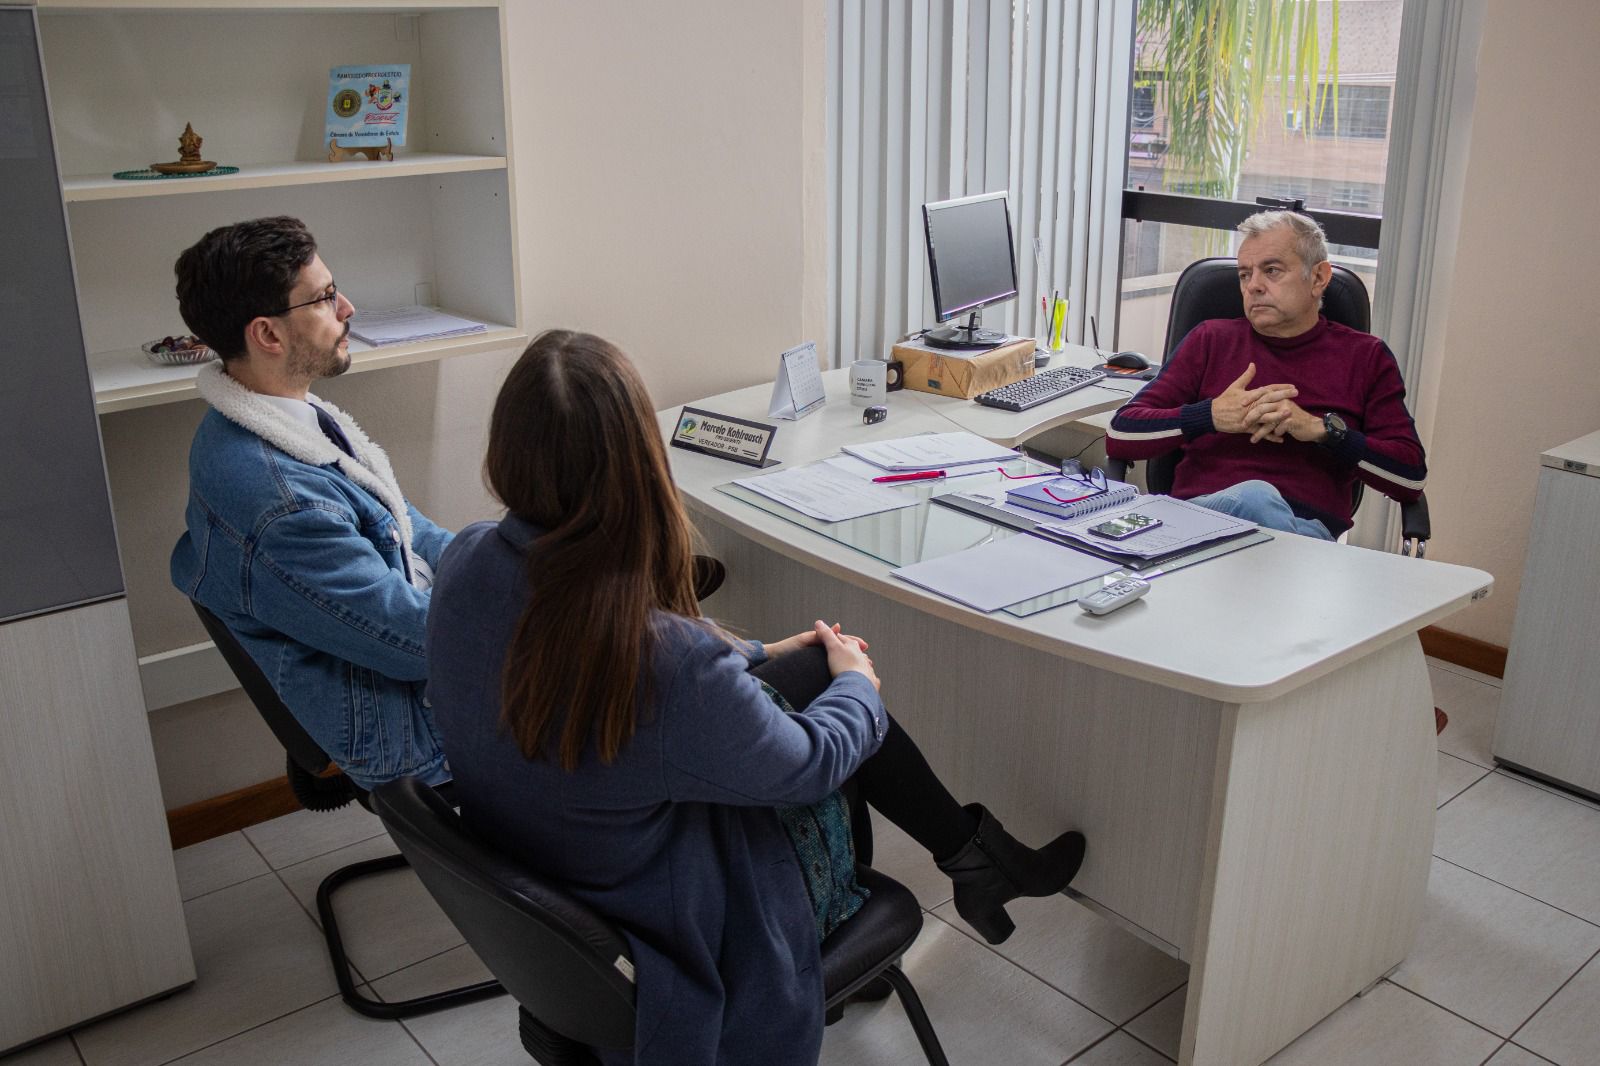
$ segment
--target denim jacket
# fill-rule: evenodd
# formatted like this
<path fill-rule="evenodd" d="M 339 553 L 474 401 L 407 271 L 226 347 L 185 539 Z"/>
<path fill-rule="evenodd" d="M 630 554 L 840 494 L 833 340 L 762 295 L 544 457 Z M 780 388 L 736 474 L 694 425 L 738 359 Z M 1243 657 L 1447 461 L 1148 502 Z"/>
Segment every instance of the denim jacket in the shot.
<path fill-rule="evenodd" d="M 355 783 L 368 788 L 399 775 L 419 775 L 432 784 L 448 778 L 441 743 L 425 696 L 424 632 L 431 593 L 412 584 L 416 558 L 434 567 L 452 535 L 405 502 L 385 453 L 368 439 L 351 418 L 326 401 L 314 400 L 340 424 L 356 455 L 352 459 L 322 435 L 248 391 L 214 364 L 202 368 L 197 385 L 210 406 L 191 445 L 187 529 L 171 555 L 171 578 L 178 589 L 216 614 L 235 633 L 300 723 Z"/>

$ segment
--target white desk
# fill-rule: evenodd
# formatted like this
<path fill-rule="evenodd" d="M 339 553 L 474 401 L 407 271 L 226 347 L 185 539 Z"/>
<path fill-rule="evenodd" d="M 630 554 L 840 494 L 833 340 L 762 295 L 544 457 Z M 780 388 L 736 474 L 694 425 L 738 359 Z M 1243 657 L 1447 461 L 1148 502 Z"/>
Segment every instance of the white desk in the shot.
<path fill-rule="evenodd" d="M 670 448 L 675 478 L 712 552 L 728 563 L 729 579 L 707 609 L 748 635 L 774 638 L 801 630 L 815 617 L 838 621 L 872 641 L 886 700 L 960 799 L 989 803 L 1023 839 L 1042 840 L 1072 824 L 1088 835 L 1088 856 L 1073 888 L 1102 913 L 1187 961 L 1191 966 L 1180 1063 L 1237 1066 L 1259 1063 L 1395 966 L 1412 945 L 1424 899 L 1433 831 L 1435 750 L 1428 675 L 1416 632 L 1487 591 L 1492 578 L 1481 571 L 1282 535 L 1273 541 L 1162 577 L 1144 600 L 1101 620 L 1068 606 L 1025 619 L 977 613 L 890 578 L 888 565 L 715 490 L 753 470 L 707 456 Z M 1122 401 L 1080 392 L 1016 416 L 909 391 L 890 394 L 888 421 L 864 428 L 838 371 L 826 375 L 829 405 L 797 423 L 782 423 L 771 454 L 790 465 L 825 457 L 842 443 L 967 427 L 1008 443 Z M 766 385 L 694 402 L 712 411 L 764 420 Z M 660 413 L 664 434 L 673 426 L 676 409 Z"/>

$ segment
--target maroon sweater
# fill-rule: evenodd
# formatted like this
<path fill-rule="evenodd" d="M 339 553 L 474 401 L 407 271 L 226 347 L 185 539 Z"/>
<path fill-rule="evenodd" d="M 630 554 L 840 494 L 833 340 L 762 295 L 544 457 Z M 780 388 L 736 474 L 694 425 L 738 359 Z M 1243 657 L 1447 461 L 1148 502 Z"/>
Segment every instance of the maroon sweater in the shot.
<path fill-rule="evenodd" d="M 1108 456 L 1128 460 L 1148 459 L 1180 447 L 1185 453 L 1176 470 L 1172 496 L 1185 499 L 1221 490 L 1243 481 L 1259 478 L 1276 486 L 1299 517 L 1321 520 L 1336 537 L 1350 527 L 1354 479 L 1406 503 L 1421 496 L 1426 473 L 1424 453 L 1405 403 L 1404 385 L 1393 355 L 1380 339 L 1319 317 L 1317 326 L 1294 338 L 1271 338 L 1256 332 L 1245 318 L 1207 320 L 1192 330 L 1155 379 L 1114 415 L 1107 441 Z M 1339 413 L 1350 428 L 1346 440 L 1333 448 L 1287 438 L 1280 444 L 1250 442 L 1250 435 L 1216 432 L 1211 415 L 1211 399 L 1226 390 L 1253 361 L 1257 368 L 1249 388 L 1288 382 L 1300 390 L 1294 401 L 1311 414 Z"/>

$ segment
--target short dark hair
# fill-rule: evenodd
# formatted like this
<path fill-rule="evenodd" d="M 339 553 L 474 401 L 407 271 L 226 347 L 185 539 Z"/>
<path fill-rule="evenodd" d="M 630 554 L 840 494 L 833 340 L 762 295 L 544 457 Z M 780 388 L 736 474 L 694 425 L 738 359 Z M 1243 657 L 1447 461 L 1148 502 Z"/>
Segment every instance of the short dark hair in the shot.
<path fill-rule="evenodd" d="M 277 216 L 242 222 L 212 230 L 180 255 L 175 265 L 179 311 L 188 328 L 226 361 L 245 355 L 245 328 L 253 319 L 286 306 L 300 271 L 312 261 L 318 246 L 303 222 L 293 217 Z"/>

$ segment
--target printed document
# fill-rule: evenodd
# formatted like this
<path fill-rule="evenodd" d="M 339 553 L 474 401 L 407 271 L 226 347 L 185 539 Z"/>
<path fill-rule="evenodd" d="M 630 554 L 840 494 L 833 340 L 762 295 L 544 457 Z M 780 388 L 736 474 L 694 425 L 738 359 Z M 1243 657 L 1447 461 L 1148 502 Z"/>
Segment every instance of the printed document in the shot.
<path fill-rule="evenodd" d="M 487 332 L 487 324 L 447 314 L 422 305 L 385 310 L 359 310 L 350 318 L 350 335 L 374 347 L 425 340 L 438 339 Z"/>
<path fill-rule="evenodd" d="M 1019 534 L 986 543 L 959 552 L 892 570 L 892 576 L 987 613 L 1113 572 L 1121 565 L 1031 535 Z"/>
<path fill-rule="evenodd" d="M 884 469 L 850 455 L 840 455 L 821 461 L 835 469 L 869 481 L 876 477 L 884 476 Z M 992 473 L 994 468 L 985 463 L 979 463 L 947 469 L 945 479 Z"/>
<path fill-rule="evenodd" d="M 895 472 L 940 469 L 976 463 L 1001 462 L 1018 458 L 1018 453 L 966 431 L 927 434 L 870 443 L 845 445 L 842 450 L 882 469 Z"/>
<path fill-rule="evenodd" d="M 916 494 L 899 492 L 889 486 L 875 484 L 821 462 L 766 475 L 737 479 L 734 483 L 785 505 L 810 517 L 829 522 L 840 521 L 916 505 L 920 500 Z"/>

